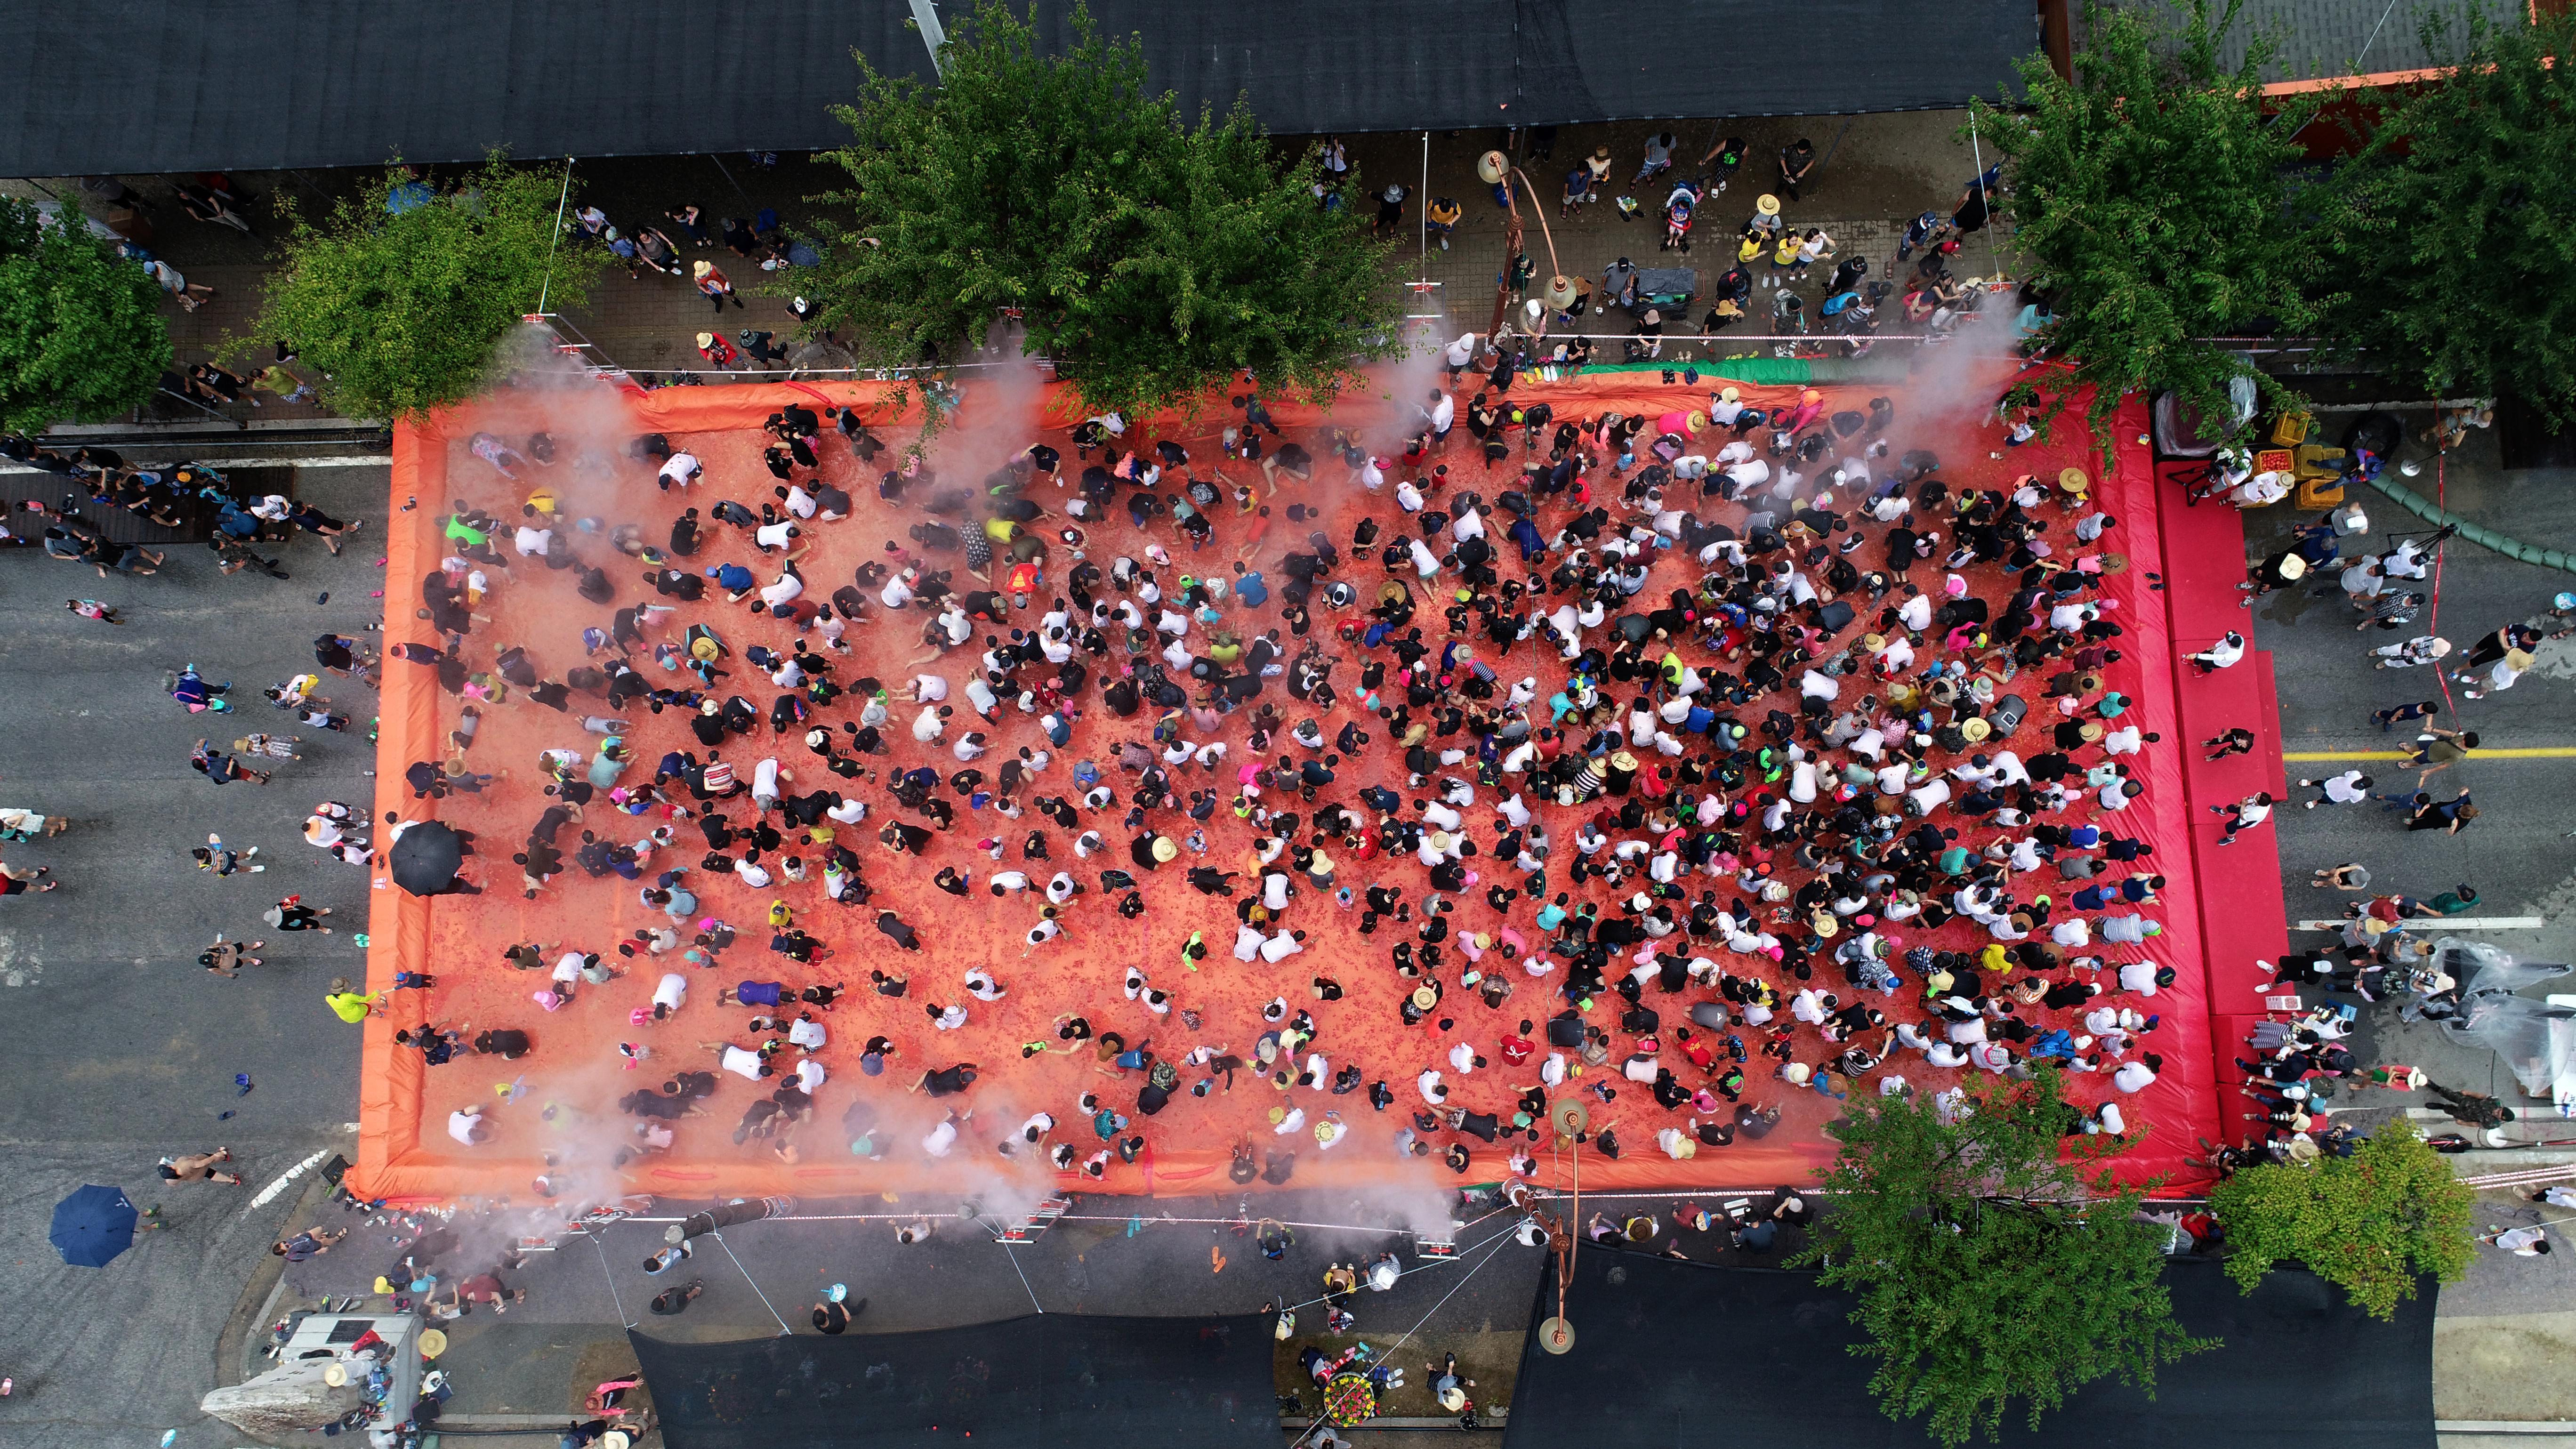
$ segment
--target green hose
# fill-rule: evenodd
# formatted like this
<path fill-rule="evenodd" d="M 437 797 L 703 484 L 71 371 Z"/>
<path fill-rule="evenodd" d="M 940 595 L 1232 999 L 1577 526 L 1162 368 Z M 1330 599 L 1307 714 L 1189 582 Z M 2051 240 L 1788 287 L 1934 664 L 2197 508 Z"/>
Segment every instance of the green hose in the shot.
<path fill-rule="evenodd" d="M 1598 363 L 1585 367 L 1584 373 L 1680 371 L 1694 368 L 1700 377 L 1767 385 L 1891 385 L 1905 382 L 1910 375 L 1911 359 L 1889 353 L 1858 358 L 1842 357 L 1808 359 L 1744 356 L 1683 362 L 1665 359 L 1633 363 Z"/>
<path fill-rule="evenodd" d="M 2456 528 L 2455 536 L 2521 562 L 2576 574 L 2576 557 L 2562 550 L 2542 548 L 2514 540 L 2476 523 L 2469 522 L 2427 500 L 2389 477 L 2385 471 L 2369 479 L 2370 485 L 2428 523 Z"/>

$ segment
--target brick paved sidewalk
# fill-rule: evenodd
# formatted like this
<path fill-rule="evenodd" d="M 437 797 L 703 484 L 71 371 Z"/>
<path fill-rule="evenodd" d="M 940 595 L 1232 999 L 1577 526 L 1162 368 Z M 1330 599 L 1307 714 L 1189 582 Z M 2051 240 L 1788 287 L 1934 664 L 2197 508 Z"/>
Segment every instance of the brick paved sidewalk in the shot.
<path fill-rule="evenodd" d="M 1453 326 L 1484 328 L 1502 261 L 1503 216 L 1473 168 L 1486 148 L 1510 146 L 1545 203 L 1546 231 L 1530 215 L 1526 240 L 1545 271 L 1549 234 L 1568 273 L 1596 277 L 1622 254 L 1641 266 L 1680 265 L 1683 258 L 1656 250 L 1667 178 L 1635 189 L 1641 214 L 1624 221 L 1608 198 L 1627 193 L 1650 133 L 1670 129 L 1685 173 L 1721 134 L 1741 135 L 1750 142 L 1748 162 L 1726 192 L 1704 205 L 1689 258 L 1703 286 L 1732 261 L 1732 239 L 1771 180 L 1776 150 L 1799 136 L 1811 137 L 1823 159 L 1802 200 L 1783 209 L 1789 225 L 1825 228 L 1848 254 L 1868 257 L 1881 277 L 1905 219 L 1927 208 L 1948 208 L 1976 167 L 1969 146 L 1953 137 L 1964 113 L 1944 111 L 1853 117 L 1759 118 L 1561 128 L 1543 159 L 1502 129 L 1430 134 L 1427 149 L 1429 195 L 1455 197 L 1465 210 L 1449 250 L 1400 245 L 1390 261 L 1391 285 L 1429 279 Z M 663 208 L 683 200 L 703 207 L 711 233 L 725 217 L 774 209 L 791 231 L 813 212 L 806 197 L 834 186 L 838 172 L 800 153 L 766 168 L 739 156 L 608 159 L 575 163 L 580 200 L 602 207 L 623 230 L 660 222 Z M 126 182 L 158 203 L 153 250 L 218 295 L 191 314 L 164 303 L 180 363 L 211 357 L 223 339 L 248 332 L 267 265 L 264 242 L 190 221 L 171 199 L 167 178 L 127 177 Z M 639 281 L 611 269 L 568 321 L 618 364 L 636 371 L 669 372 L 697 364 L 692 338 L 714 321 L 708 303 L 682 280 L 650 274 Z M 1427 156 L 1423 133 L 1382 133 L 1344 138 L 1365 191 L 1351 203 L 1374 216 L 1376 190 L 1394 180 L 1417 189 L 1407 213 L 1418 218 Z M 724 309 L 722 327 L 729 337 L 747 327 L 793 333 L 784 299 L 756 294 L 773 279 L 719 247 L 683 249 L 686 259 L 713 259 L 733 277 L 748 306 Z M 312 213 L 361 179 L 358 173 L 262 173 L 234 178 L 259 196 L 247 213 L 264 232 L 279 230 L 273 196 L 282 189 Z M 1561 220 L 1554 205 L 1563 173 L 1599 145 L 1611 149 L 1614 168 L 1601 202 Z M 274 421 L 325 417 L 308 403 L 289 406 L 267 396 L 263 408 L 230 408 L 237 417 Z M 1992 270 L 1982 237 L 1957 269 L 1972 274 Z M 35 185 L 66 200 L 78 196 L 71 183 L 53 179 Z M 1803 288 L 1812 307 L 1822 271 Z M 1590 330 L 1614 331 L 1604 316 Z"/>

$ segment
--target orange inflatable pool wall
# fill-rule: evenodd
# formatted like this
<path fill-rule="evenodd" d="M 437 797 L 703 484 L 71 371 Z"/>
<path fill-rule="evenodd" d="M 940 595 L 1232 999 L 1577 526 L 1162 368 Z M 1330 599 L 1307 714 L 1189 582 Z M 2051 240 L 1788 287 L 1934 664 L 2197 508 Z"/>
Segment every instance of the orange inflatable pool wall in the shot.
<path fill-rule="evenodd" d="M 1359 911 L 1300 880 L 1282 924 L 1308 933 L 1301 954 L 1243 965 L 1232 954 L 1235 900 L 1193 891 L 1182 877 L 1194 862 L 1240 870 L 1251 826 L 1221 806 L 1203 827 L 1205 854 L 1156 872 L 1133 870 L 1116 805 L 1084 822 L 1107 837 L 1107 853 L 1076 861 L 1070 835 L 1035 813 L 966 809 L 920 856 L 892 854 L 873 842 L 880 820 L 839 829 L 856 850 L 874 899 L 856 909 L 827 900 L 814 882 L 755 890 L 711 873 L 694 820 L 621 814 L 603 791 L 562 842 L 567 868 L 536 900 L 523 900 L 510 858 L 548 801 L 537 756 L 544 749 L 593 750 L 581 723 L 597 697 L 575 696 L 568 715 L 523 699 L 481 704 L 472 770 L 503 775 L 478 791 L 418 800 L 404 780 L 414 762 L 443 760 L 461 697 L 443 691 L 432 669 L 388 658 L 382 680 L 377 813 L 436 817 L 479 837 L 466 874 L 485 892 L 418 898 L 391 887 L 379 858 L 369 989 L 390 993 L 366 1025 L 359 1144 L 351 1186 L 366 1197 L 406 1201 L 537 1197 L 536 1177 L 570 1197 L 649 1192 L 679 1199 L 789 1192 L 807 1198 L 987 1187 L 1009 1181 L 1032 1189 L 1185 1196 L 1229 1187 L 1230 1146 L 1249 1132 L 1261 1151 L 1298 1153 L 1291 1185 L 1433 1187 L 1505 1176 L 1510 1136 L 1500 1145 L 1464 1138 L 1474 1155 L 1463 1178 L 1440 1161 L 1452 1133 L 1425 1134 L 1433 1154 L 1406 1159 L 1397 1131 L 1424 1105 L 1414 1080 L 1436 1065 L 1450 1084 L 1450 1104 L 1500 1115 L 1538 1072 L 1504 1065 L 1497 1042 L 1521 1021 L 1544 1022 L 1563 977 L 1489 954 L 1482 965 L 1508 974 L 1518 994 L 1490 1010 L 1473 990 L 1457 989 L 1454 933 L 1441 972 L 1452 988 L 1432 1018 L 1407 1026 L 1397 1011 L 1407 981 L 1388 962 L 1389 947 L 1415 938 L 1413 922 L 1360 934 Z M 512 483 L 466 448 L 478 430 L 521 444 L 536 430 L 562 430 L 562 397 L 518 391 L 395 430 L 385 643 L 436 642 L 419 595 L 443 556 L 449 500 L 462 500 L 504 519 L 494 543 L 515 567 L 482 566 L 492 584 L 464 650 L 469 669 L 486 671 L 498 650 L 522 645 L 545 679 L 584 663 L 583 628 L 651 595 L 609 543 L 610 525 L 638 523 L 657 548 L 679 509 L 694 505 L 707 523 L 702 552 L 678 563 L 741 562 L 767 583 L 779 576 L 747 534 L 705 517 L 714 501 L 772 499 L 761 424 L 790 402 L 863 408 L 877 434 L 899 447 L 919 420 L 892 385 L 861 382 L 678 388 L 587 398 L 585 413 L 615 415 L 614 477 L 584 476 L 565 448 Z M 2159 1052 L 2163 1075 L 2122 1103 L 2136 1145 L 2119 1160 L 2122 1172 L 2185 1183 L 2195 1134 L 2218 1135 L 2220 1070 L 2232 1053 L 2213 1037 L 2213 973 L 2249 980 L 2252 957 L 2277 949 L 2281 916 L 2270 831 L 2249 832 L 2229 852 L 2239 887 L 2213 895 L 2191 868 L 2209 833 L 2194 799 L 2240 782 L 2187 780 L 2180 655 L 2205 645 L 2176 629 L 2182 603 L 2147 586 L 2173 545 L 2143 448 L 2125 447 L 2097 492 L 2135 565 L 2109 580 L 2125 656 L 2105 672 L 2167 743 L 2129 762 L 2147 784 L 2138 806 L 2104 823 L 2152 844 L 2168 883 L 2148 912 L 2166 923 L 2150 948 L 2180 979 L 2142 1007 L 2162 1013 L 2145 1049 Z M 615 1161 L 636 1134 L 615 1100 L 630 1091 L 716 1067 L 705 1043 L 751 1044 L 736 982 L 843 983 L 850 993 L 820 1019 L 829 1035 L 815 1110 L 785 1155 L 775 1137 L 733 1141 L 740 1112 L 775 1086 L 720 1073 L 707 1115 L 675 1122 L 672 1151 Z M 1673 1160 L 1655 1148 L 1657 1128 L 1686 1121 L 1619 1076 L 1616 1059 L 1631 1048 L 1606 994 L 1589 1014 L 1614 1034 L 1610 1064 L 1578 1076 L 1556 1096 L 1605 1078 L 1615 1102 L 1585 1094 L 1594 1125 L 1615 1124 L 1624 1150 L 1616 1161 L 1584 1148 L 1585 1189 L 1757 1187 L 1799 1180 L 1831 1157 L 1824 1131 L 1837 1104 L 1748 1064 L 1745 1099 L 1783 1107 L 1779 1128 L 1765 1138 Z M 1253 1067 L 1194 1096 L 1203 1070 L 1182 1066 L 1181 1088 L 1158 1115 L 1138 1112 L 1139 1072 L 1115 1072 L 1088 1050 L 1023 1053 L 1023 1045 L 1063 1046 L 1054 1031 L 1064 1012 L 1175 1057 L 1202 1042 L 1250 1058 L 1266 1001 L 1313 1011 L 1321 1035 L 1306 1050 L 1385 1081 L 1395 1102 L 1383 1113 L 1363 1094 L 1276 1085 Z M 881 503 L 865 469 L 825 423 L 823 474 L 856 499 L 854 517 L 804 524 L 799 566 L 818 599 L 925 516 L 908 504 Z M 968 384 L 931 460 L 945 480 L 968 483 L 1043 436 L 1064 451 L 1067 479 L 1082 467 L 1061 430 L 1080 419 L 1068 389 L 1050 383 L 1019 418 L 979 418 L 986 384 Z M 876 817 L 891 809 L 884 772 L 931 763 L 943 776 L 962 766 L 943 744 L 916 745 L 908 729 L 919 706 L 893 703 L 878 780 L 846 781 L 822 769 L 797 732 L 745 735 L 722 748 L 745 777 L 773 754 L 794 779 L 787 792 L 856 787 Z M 663 916 L 638 898 L 659 870 L 685 866 L 702 915 L 734 925 L 741 938 L 705 969 L 639 950 L 619 956 L 615 945 Z M 1934 438 L 1909 432 L 1902 388 L 1893 445 L 1934 448 L 1953 487 L 1992 485 L 2098 461 L 2068 437 L 1991 462 L 1993 443 L 1966 424 Z M 591 606 L 574 594 L 575 571 L 550 571 L 510 549 L 509 526 L 540 484 L 599 531 L 574 533 L 583 562 L 608 568 L 616 600 Z M 1303 501 L 1320 521 L 1274 528 L 1246 562 L 1277 577 L 1280 554 L 1311 527 L 1348 547 L 1351 526 L 1374 505 L 1394 519 L 1392 504 L 1325 475 L 1340 474 L 1321 445 L 1315 478 L 1262 500 L 1278 514 Z M 1112 1158 L 1102 1179 L 1055 1173 L 1039 1147 L 1003 1157 L 1026 1116 L 1051 1112 L 1079 1158 L 1106 1146 L 1076 1104 L 1085 1091 L 1133 1119 L 1147 1146 L 1132 1164 Z M 741 657 L 754 644 L 785 648 L 791 631 L 708 590 L 647 642 L 703 621 L 731 648 L 712 695 L 742 694 L 764 713 L 777 690 Z M 1712 384 L 1666 387 L 1649 371 L 1526 383 L 1511 395 L 1551 401 L 1564 416 L 1704 407 Z M 1125 800 L 1120 742 L 1149 738 L 1154 715 L 1115 718 L 1099 701 L 1096 677 L 1083 716 L 1029 793 L 1078 797 L 1076 761 L 1094 760 Z M 834 680 L 873 676 L 900 693 L 920 649 L 917 621 L 870 604 Z M 597 953 L 626 974 L 553 1010 L 536 1001 L 546 974 L 519 971 L 501 953 L 516 942 Z M 432 1067 L 395 1030 L 424 1023 L 520 1029 L 534 1038 L 523 1060 L 469 1055 Z M 1063 912 L 1064 935 L 1022 954 L 1041 892 L 996 897 L 987 876 L 1014 868 L 1040 881 L 1071 870 L 1086 892 Z M 633 844 L 669 824 L 676 840 L 650 856 L 639 880 L 592 878 L 571 864 L 581 830 Z M 1240 418 L 1221 397 L 1194 424 L 1129 429 L 1131 444 L 1172 436 L 1232 482 L 1261 483 L 1256 467 L 1223 459 L 1217 429 Z M 648 780 L 665 751 L 699 750 L 684 713 L 631 709 L 628 783 Z M 1222 502 L 1217 540 L 1202 553 L 1166 525 L 1154 536 L 1175 551 L 1172 569 L 1223 577 L 1239 555 L 1243 522 Z M 631 435 L 658 432 L 705 464 L 697 487 L 657 492 L 652 466 L 625 457 Z M 1326 799 L 1376 783 L 1405 788 L 1402 759 L 1380 737 L 1343 765 Z M 1428 886 L 1419 862 L 1403 856 L 1341 863 L 1337 886 L 1400 885 L 1417 904 Z M 1499 919 L 1483 897 L 1490 872 L 1455 895 L 1457 928 L 1539 934 L 1526 903 Z M 1236 717 L 1213 735 L 1231 747 L 1220 773 L 1171 766 L 1178 791 L 1209 789 L 1230 801 L 1248 727 Z M 765 950 L 773 900 L 833 953 L 813 966 Z M 1477 644 L 1505 681 L 1535 675 L 1541 704 L 1562 681 L 1561 661 L 1542 645 L 1497 658 Z M 2196 598 L 2227 589 L 2242 553 L 2222 537 L 2194 538 Z M 1034 719 L 1004 703 L 988 727 L 995 763 L 1043 742 Z M 927 1069 L 974 1061 L 981 1078 L 967 1096 L 932 1099 L 906 1090 Z M 1144 546 L 1121 514 L 1088 527 L 1087 556 L 1103 566 Z M 687 977 L 688 1002 L 668 1022 L 636 1023 L 666 970 Z M 1447 456 L 1455 484 L 1495 492 L 1507 475 L 1482 473 L 1464 428 Z M 1115 911 L 1101 866 L 1129 868 L 1139 877 L 1148 909 L 1132 920 Z M 920 1145 L 948 1108 L 972 1103 L 954 1153 L 934 1159 Z M 1159 1017 L 1128 996 L 1122 979 L 1132 965 L 1172 995 L 1179 1010 Z M 892 909 L 921 932 L 923 950 L 905 954 L 874 927 L 879 909 Z M 1567 890 L 1562 865 L 1578 812 L 1548 807 L 1557 838 L 1549 890 Z M 1276 602 L 1258 613 L 1228 599 L 1226 627 L 1248 636 L 1277 626 Z M 1356 713 L 1357 662 L 1341 666 L 1339 708 L 1322 716 L 1328 736 Z M 453 1139 L 450 1114 L 480 1103 L 489 1138 L 475 1146 Z M 1953 1076 L 1900 1051 L 1889 1063 L 1920 1091 Z M 1971 949 L 1985 938 L 1957 922 L 1903 942 Z M 987 966 L 1009 994 L 986 1004 L 967 996 L 962 975 Z M 1648 997 L 1668 1031 L 1707 992 Z M 1490 846 L 1488 802 L 1508 793 L 1478 787 L 1466 832 Z M 1659 559 L 1650 596 L 1695 582 L 1695 568 Z M 1032 626 L 1072 565 L 1063 547 L 1025 619 Z M 879 1034 L 898 1053 L 873 1077 L 860 1067 L 861 1043 Z M 1539 1180 L 1563 1184 L 1570 1165 L 1545 1143 L 1533 1145 Z M 938 1030 L 925 1005 L 961 1002 L 971 1009 L 965 1028 Z M 1750 403 L 1795 405 L 1798 389 L 1736 385 Z M 696 685 L 685 671 L 664 673 L 646 648 L 634 660 L 656 685 Z M 930 872 L 949 864 L 973 877 L 970 894 L 945 894 Z M 1868 999 L 1900 1018 L 1915 1011 L 1914 972 L 1896 997 Z M 1273 405 L 1281 426 L 1295 431 L 1324 413 L 1311 406 Z M 1373 419 L 1388 410 L 1380 397 L 1342 399 L 1340 415 Z M 1364 554 L 1345 570 L 1368 597 L 1383 576 Z M 902 999 L 869 989 L 871 969 L 909 976 Z M 981 724 L 959 690 L 947 742 Z M 1490 1061 L 1461 1076 L 1446 1059 L 1466 1041 Z M 971 653 L 921 665 L 962 686 Z M 1328 1148 L 1312 1130 L 1336 1110 L 1349 1133 Z M 1032 827 L 1048 827 L 1050 859 L 1022 859 Z M 1266 692 L 1291 721 L 1316 712 L 1284 691 Z M 816 722 L 855 719 L 855 694 L 815 713 Z M 1305 1127 L 1273 1133 L 1273 1109 L 1301 1109 Z M 1873 390 L 1827 391 L 1833 408 L 1864 406 Z M 1179 949 L 1194 930 L 1209 955 L 1190 970 Z M 429 989 L 392 990 L 398 971 L 431 974 Z M 1332 647 L 1339 617 L 1319 611 L 1313 636 Z M 2104 1097 L 2101 1077 L 2076 1077 L 2077 1100 Z M 1184 836 L 1192 822 L 1167 810 L 1151 823 Z M 1034 487 L 1040 505 L 1057 511 L 1072 492 Z M 1989 568 L 1975 585 L 1989 598 L 2009 587 Z M 1324 1003 L 1310 981 L 1338 981 L 1345 994 Z M 866 1132 L 882 1155 L 853 1155 L 851 1138 Z M 1820 960 L 1818 986 L 1844 987 L 1831 963 Z M 1821 1056 L 1812 1030 L 1801 1030 L 1800 1057 Z M 927 561 L 959 570 L 958 587 L 972 586 L 954 554 Z M 2221 510 L 2190 528 L 2235 528 Z M 723 808 L 738 825 L 751 816 L 748 799 Z"/>

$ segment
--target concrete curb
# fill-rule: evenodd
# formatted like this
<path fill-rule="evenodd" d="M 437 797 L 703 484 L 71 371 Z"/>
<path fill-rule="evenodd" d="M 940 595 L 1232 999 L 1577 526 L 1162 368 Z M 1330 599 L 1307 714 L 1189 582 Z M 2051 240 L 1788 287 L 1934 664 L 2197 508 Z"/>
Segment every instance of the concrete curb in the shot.
<path fill-rule="evenodd" d="M 216 1348 L 216 1381 L 225 1387 L 240 1384 L 261 1370 L 254 1363 L 255 1346 L 285 1291 L 285 1260 L 263 1250 L 257 1267 L 244 1287 L 233 1314 L 219 1336 Z M 285 1222 L 310 1215 L 315 1205 L 315 1189 L 323 1184 L 317 1173 L 286 1211 Z"/>

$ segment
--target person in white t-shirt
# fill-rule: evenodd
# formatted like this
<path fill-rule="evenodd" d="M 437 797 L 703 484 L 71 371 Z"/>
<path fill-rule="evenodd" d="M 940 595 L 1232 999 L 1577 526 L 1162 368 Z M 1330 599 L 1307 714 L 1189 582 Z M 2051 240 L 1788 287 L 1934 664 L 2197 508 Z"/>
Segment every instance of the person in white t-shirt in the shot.
<path fill-rule="evenodd" d="M 2320 798 L 2303 802 L 2306 809 L 2313 809 L 2324 803 L 2353 804 L 2369 799 L 2374 779 L 2358 769 L 2353 769 L 2322 779 L 2299 779 L 2298 786 L 2318 788 L 2321 792 Z"/>
<path fill-rule="evenodd" d="M 719 1042 L 702 1044 L 709 1050 L 719 1054 L 721 1069 L 755 1081 L 771 1075 L 771 1069 L 758 1052 Z"/>
<path fill-rule="evenodd" d="M 1460 376 L 1474 361 L 1478 351 L 1479 336 L 1470 331 L 1449 344 L 1444 351 L 1444 361 L 1450 380 L 1454 384 Z"/>
<path fill-rule="evenodd" d="M 660 978 L 652 999 L 653 1015 L 656 1020 L 662 1020 L 677 1012 L 685 1002 L 688 983 L 686 977 L 676 972 L 666 974 Z"/>
<path fill-rule="evenodd" d="M 2267 820 L 2275 802 L 2268 792 L 2258 792 L 2231 804 L 2210 806 L 2211 812 L 2223 814 L 2222 833 L 2216 845 L 2230 845 L 2241 831 L 2255 827 Z"/>
<path fill-rule="evenodd" d="M 936 1158 L 945 1158 L 953 1148 L 959 1134 L 956 1115 L 952 1112 L 922 1139 L 923 1150 L 929 1155 Z M 919 1241 L 918 1237 L 901 1239 L 907 1242 Z M 920 1236 L 927 1237 L 927 1225 Z"/>
<path fill-rule="evenodd" d="M 2243 658 L 2246 651 L 2246 638 L 2241 634 L 2231 629 L 2206 649 L 2186 657 L 2199 673 L 2205 674 L 2233 666 Z"/>
<path fill-rule="evenodd" d="M 1426 418 L 1435 445 L 1444 447 L 1454 423 L 1456 409 L 1454 397 L 1445 390 L 1433 390 L 1432 405 L 1427 411 Z"/>

